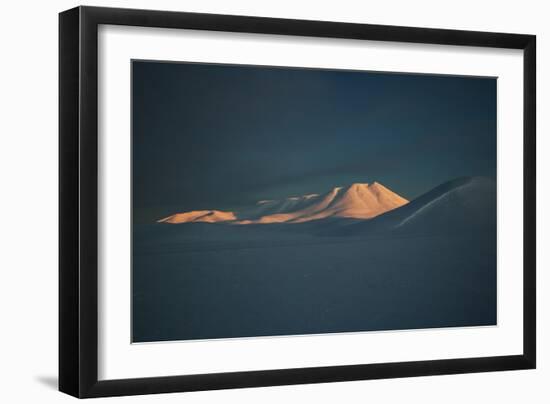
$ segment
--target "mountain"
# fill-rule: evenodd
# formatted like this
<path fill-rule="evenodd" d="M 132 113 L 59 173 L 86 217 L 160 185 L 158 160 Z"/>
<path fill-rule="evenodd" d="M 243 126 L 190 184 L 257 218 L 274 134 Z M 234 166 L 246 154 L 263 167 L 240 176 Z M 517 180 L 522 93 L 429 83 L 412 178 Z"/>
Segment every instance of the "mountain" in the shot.
<path fill-rule="evenodd" d="M 230 221 L 237 220 L 233 212 L 227 212 L 216 210 L 196 210 L 198 211 L 193 211 L 175 214 L 165 218 L 158 221 L 160 223 L 168 223 L 173 224 L 191 222 L 201 222 L 210 223 Z"/>
<path fill-rule="evenodd" d="M 157 222 L 173 224 L 202 222 L 213 223 L 221 222 L 240 225 L 255 224 L 288 223 L 300 223 L 329 218 L 363 219 L 370 219 L 407 204 L 408 201 L 379 183 L 375 182 L 369 185 L 365 183 L 356 183 L 346 187 L 337 187 L 322 195 L 310 194 L 297 197 L 291 197 L 281 200 L 261 200 L 255 206 L 236 211 L 204 210 L 176 213 Z"/>
<path fill-rule="evenodd" d="M 367 222 L 354 223 L 336 228 L 323 230 L 325 234 L 334 235 L 358 235 L 375 232 L 384 232 L 391 231 L 395 233 L 434 234 L 444 232 L 450 232 L 494 230 L 496 225 L 496 184 L 493 179 L 482 177 L 463 177 L 444 183 L 415 199 L 409 203 Z"/>

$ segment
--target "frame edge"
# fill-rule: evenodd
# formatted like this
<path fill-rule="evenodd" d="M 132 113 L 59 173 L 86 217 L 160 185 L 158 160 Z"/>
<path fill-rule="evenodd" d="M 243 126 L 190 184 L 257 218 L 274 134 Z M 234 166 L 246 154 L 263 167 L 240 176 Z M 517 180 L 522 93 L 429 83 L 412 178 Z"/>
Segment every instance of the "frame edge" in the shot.
<path fill-rule="evenodd" d="M 524 209 L 523 216 L 524 222 L 523 259 L 524 268 L 523 287 L 524 300 L 523 305 L 524 328 L 523 332 L 524 345 L 523 349 L 525 358 L 533 369 L 536 368 L 536 235 L 536 36 L 530 35 L 524 49 L 524 79 L 523 100 L 524 124 L 523 128 L 524 136 Z"/>
<path fill-rule="evenodd" d="M 79 50 L 80 8 L 73 8 L 59 14 L 59 118 L 59 281 L 59 382 L 59 390 L 75 397 L 79 397 L 79 376 L 80 372 L 79 349 L 79 266 L 78 262 L 79 250 L 79 226 L 78 222 L 79 210 L 79 161 L 78 157 L 79 143 L 79 87 L 80 83 L 79 64 Z"/>

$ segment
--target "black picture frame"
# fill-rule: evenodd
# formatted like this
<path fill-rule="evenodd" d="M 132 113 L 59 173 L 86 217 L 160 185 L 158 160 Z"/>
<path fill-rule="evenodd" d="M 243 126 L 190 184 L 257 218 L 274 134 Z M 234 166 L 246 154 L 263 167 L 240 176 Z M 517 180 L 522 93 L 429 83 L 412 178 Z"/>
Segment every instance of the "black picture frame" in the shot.
<path fill-rule="evenodd" d="M 160 11 L 87 7 L 77 7 L 59 14 L 59 233 L 59 390 L 68 394 L 82 398 L 282 385 L 496 371 L 536 368 L 536 233 L 535 210 L 536 174 L 535 170 L 536 72 L 536 36 L 526 35 L 344 23 Z M 519 355 L 473 358 L 256 371 L 98 381 L 98 137 L 98 28 L 100 24 L 204 30 L 382 41 L 519 49 L 524 51 L 523 103 L 524 107 L 524 192 L 523 333 L 523 354 Z"/>

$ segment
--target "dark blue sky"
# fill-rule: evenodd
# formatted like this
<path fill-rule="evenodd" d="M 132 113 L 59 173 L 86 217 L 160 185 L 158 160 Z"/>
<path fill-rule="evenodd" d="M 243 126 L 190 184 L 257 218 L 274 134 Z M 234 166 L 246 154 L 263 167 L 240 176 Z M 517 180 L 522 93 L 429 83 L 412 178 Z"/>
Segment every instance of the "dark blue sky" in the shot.
<path fill-rule="evenodd" d="M 132 65 L 133 161 L 133 205 L 135 222 L 150 222 L 177 211 L 200 209 L 228 209 L 259 200 L 326 191 L 336 186 L 357 182 L 379 182 L 405 197 L 411 199 L 448 180 L 461 176 L 480 175 L 496 177 L 496 79 L 431 75 L 376 73 L 351 71 L 135 61 Z"/>

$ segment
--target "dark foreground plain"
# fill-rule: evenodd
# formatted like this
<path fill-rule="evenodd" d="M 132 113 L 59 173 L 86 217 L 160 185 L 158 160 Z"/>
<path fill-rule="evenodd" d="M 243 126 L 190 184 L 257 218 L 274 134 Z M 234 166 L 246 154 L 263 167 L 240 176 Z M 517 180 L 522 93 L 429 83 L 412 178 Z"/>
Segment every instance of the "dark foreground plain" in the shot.
<path fill-rule="evenodd" d="M 462 179 L 444 184 L 406 205 L 369 221 L 328 220 L 299 224 L 235 225 L 200 223 L 178 225 L 156 224 L 134 226 L 132 295 L 133 342 L 143 342 L 368 331 L 496 325 L 496 191 L 491 179 Z"/>

